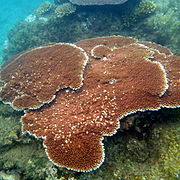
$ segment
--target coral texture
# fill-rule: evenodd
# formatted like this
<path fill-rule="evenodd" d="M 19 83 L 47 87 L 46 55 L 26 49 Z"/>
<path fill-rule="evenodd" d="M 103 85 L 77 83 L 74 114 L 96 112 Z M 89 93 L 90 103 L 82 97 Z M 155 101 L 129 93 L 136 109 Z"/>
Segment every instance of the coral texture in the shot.
<path fill-rule="evenodd" d="M 38 9 L 36 11 L 37 14 L 42 15 L 48 13 L 52 8 L 52 4 L 49 2 L 46 2 L 42 3 Z"/>
<path fill-rule="evenodd" d="M 23 127 L 22 128 L 24 132 L 27 131 L 36 137 L 40 137 L 44 139 L 44 144 L 49 159 L 55 164 L 61 167 L 65 167 L 72 170 L 86 172 L 97 168 L 104 162 L 103 136 L 113 135 L 119 127 L 119 120 L 127 115 L 138 111 L 153 110 L 157 110 L 163 107 L 176 107 L 180 105 L 179 88 L 179 74 L 178 70 L 180 66 L 180 57 L 174 56 L 165 48 L 155 44 L 146 42 L 137 42 L 137 40 L 131 38 L 118 36 L 95 38 L 77 42 L 76 45 L 85 50 L 89 58 L 87 65 L 83 72 L 84 80 L 83 84 L 80 89 L 71 88 L 60 89 L 56 96 L 54 101 L 48 105 L 36 110 L 27 110 L 22 118 Z M 77 55 L 70 52 L 71 62 L 77 59 Z M 8 62 L 2 72 L 9 72 L 10 62 Z M 61 81 L 68 79 L 66 74 L 62 74 Z M 76 70 L 80 72 L 82 79 L 82 68 Z M 16 57 L 12 64 L 18 62 Z M 60 56 L 65 55 L 62 49 Z M 3 95 L 7 89 L 3 87 Z M 47 69 L 43 69 L 43 72 L 48 73 Z M 82 66 L 82 56 L 80 60 Z M 74 72 L 70 72 L 72 77 Z M 66 68 L 65 64 L 62 68 Z M 13 87 L 13 91 L 17 90 Z M 20 68 L 17 65 L 17 70 Z"/>
<path fill-rule="evenodd" d="M 4 102 L 8 103 L 12 103 L 12 107 L 16 109 L 35 108 L 42 106 L 44 103 L 52 101 L 56 92 L 60 89 L 67 87 L 78 89 L 82 84 L 82 73 L 87 61 L 87 57 L 85 52 L 81 49 L 71 44 L 55 44 L 30 50 L 13 58 L 7 63 L 4 66 L 0 73 L 1 79 L 5 84 L 3 88 L 0 93 L 0 99 Z"/>
<path fill-rule="evenodd" d="M 57 6 L 55 10 L 55 14 L 56 16 L 61 18 L 70 14 L 74 13 L 76 11 L 76 7 L 70 3 L 64 3 L 62 4 Z"/>
<path fill-rule="evenodd" d="M 152 1 L 144 0 L 142 1 L 141 1 L 138 7 L 135 11 L 135 16 L 140 17 L 153 13 L 155 11 L 156 7 L 155 3 Z"/>
<path fill-rule="evenodd" d="M 179 71 L 180 67 L 180 60 L 179 56 L 173 56 L 171 52 L 166 48 L 161 46 L 154 43 L 148 42 L 140 42 L 151 48 L 156 49 L 154 56 L 154 60 L 156 60 L 162 64 L 165 68 L 166 72 L 168 75 L 168 79 L 169 81 L 168 86 L 169 86 L 168 90 L 161 99 L 162 103 L 164 107 L 175 107 L 179 106 L 180 98 L 179 93 L 180 95 L 180 75 Z M 159 53 L 160 52 L 162 53 Z"/>
<path fill-rule="evenodd" d="M 70 2 L 74 3 L 72 4 L 83 5 L 98 5 L 113 4 L 122 4 L 126 2 L 128 0 L 70 0 Z"/>

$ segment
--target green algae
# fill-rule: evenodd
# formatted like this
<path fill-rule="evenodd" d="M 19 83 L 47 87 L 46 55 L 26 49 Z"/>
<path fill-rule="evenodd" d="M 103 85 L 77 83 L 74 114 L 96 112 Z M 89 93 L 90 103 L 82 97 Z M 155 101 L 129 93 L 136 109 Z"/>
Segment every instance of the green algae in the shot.
<path fill-rule="evenodd" d="M 38 143 L 33 143 L 35 144 L 26 144 L 16 145 L 12 148 L 9 150 L 0 154 L 0 161 L 2 162 L 1 167 L 5 170 L 9 170 L 6 172 L 11 172 L 12 170 L 18 172 L 22 179 L 44 179 L 45 177 L 52 176 L 56 173 L 56 170 L 53 169 L 55 169 L 49 161 L 48 163 L 48 161 L 43 148 L 39 146 L 38 147 Z"/>
<path fill-rule="evenodd" d="M 20 178 L 21 177 L 17 174 L 10 174 L 3 172 L 5 171 L 0 171 L 0 180 L 19 180 Z"/>
<path fill-rule="evenodd" d="M 56 177 L 57 170 L 49 161 L 46 155 L 43 147 L 41 142 L 36 140 L 32 137 L 31 137 L 26 134 L 22 134 L 21 128 L 20 118 L 24 113 L 15 111 L 8 105 L 0 104 L 0 178 L 7 179 L 9 178 L 14 179 L 44 179 L 44 177 Z"/>
<path fill-rule="evenodd" d="M 7 105 L 0 104 L 0 153 L 3 149 L 3 146 L 7 146 L 12 144 L 14 141 L 18 140 L 18 136 L 20 132 L 20 129 L 21 125 L 19 121 L 20 117 L 22 114 L 23 113 L 18 113 L 12 109 L 12 108 Z"/>

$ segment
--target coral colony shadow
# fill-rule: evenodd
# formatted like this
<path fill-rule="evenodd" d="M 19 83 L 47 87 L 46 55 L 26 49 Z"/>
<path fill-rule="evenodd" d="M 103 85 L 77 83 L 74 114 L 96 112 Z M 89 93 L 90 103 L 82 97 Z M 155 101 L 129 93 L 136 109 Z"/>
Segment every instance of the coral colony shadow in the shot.
<path fill-rule="evenodd" d="M 165 47 L 149 42 L 140 42 L 133 38 L 118 36 L 110 36 L 83 40 L 72 44 L 55 44 L 37 48 L 18 55 L 14 57 L 5 63 L 1 71 L 0 77 L 3 84 L 0 93 L 0 99 L 5 103 L 9 103 L 15 110 L 25 110 L 25 114 L 22 118 L 22 131 L 27 132 L 35 137 L 44 139 L 44 146 L 48 157 L 55 165 L 76 171 L 85 172 L 97 169 L 104 162 L 104 151 L 102 139 L 106 136 L 113 136 L 119 127 L 119 120 L 128 115 L 138 111 L 157 110 L 163 107 L 172 108 L 179 107 L 180 103 L 180 77 L 179 73 L 180 65 L 180 57 L 174 55 Z"/>

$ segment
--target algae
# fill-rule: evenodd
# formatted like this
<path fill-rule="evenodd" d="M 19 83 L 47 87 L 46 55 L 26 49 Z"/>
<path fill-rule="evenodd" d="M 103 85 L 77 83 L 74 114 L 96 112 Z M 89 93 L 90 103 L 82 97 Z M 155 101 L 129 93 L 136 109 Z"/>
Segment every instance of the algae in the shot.
<path fill-rule="evenodd" d="M 53 176 L 54 171 L 51 163 L 49 162 L 48 161 L 44 151 L 42 147 L 38 147 L 38 143 L 33 143 L 35 144 L 23 144 L 15 145 L 14 147 L 7 151 L 0 154 L 0 161 L 2 162 L 1 167 L 2 169 L 7 170 L 7 172 L 15 171 L 16 173 L 18 172 L 21 177 L 21 179 L 44 179 L 44 178 L 49 176 Z"/>
<path fill-rule="evenodd" d="M 7 105 L 3 105 L 1 102 L 0 105 L 0 152 L 3 151 L 3 147 L 5 146 L 6 147 L 10 145 L 17 140 L 20 133 L 20 129 L 21 125 L 19 121 L 20 117 L 22 114 L 15 111 L 10 107 Z"/>
<path fill-rule="evenodd" d="M 14 55 L 34 47 L 46 44 L 50 42 L 73 42 L 90 37 L 105 36 L 113 34 L 122 34 L 121 32 L 124 27 L 123 21 L 123 17 L 126 16 L 128 17 L 134 10 L 138 0 L 133 1 L 135 2 L 129 3 L 129 6 L 121 5 L 114 6 L 96 7 L 86 7 L 76 6 L 69 3 L 55 4 L 52 7 L 51 11 L 48 11 L 48 13 L 37 15 L 37 11 L 33 14 L 32 14 L 30 19 L 19 22 L 9 33 L 7 46 L 4 50 L 4 61 Z M 40 8 L 42 9 L 43 4 Z"/>

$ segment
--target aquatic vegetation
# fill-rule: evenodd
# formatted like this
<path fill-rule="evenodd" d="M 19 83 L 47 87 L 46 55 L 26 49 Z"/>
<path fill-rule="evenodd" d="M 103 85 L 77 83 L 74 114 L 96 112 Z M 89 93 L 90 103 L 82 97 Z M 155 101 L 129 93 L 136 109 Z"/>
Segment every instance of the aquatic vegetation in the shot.
<path fill-rule="evenodd" d="M 20 128 L 21 126 L 19 120 L 22 113 L 16 113 L 12 108 L 7 105 L 0 104 L 0 152 L 3 151 L 3 146 L 12 145 L 14 141 L 18 140 L 18 135 L 20 132 Z"/>
<path fill-rule="evenodd" d="M 54 173 L 56 174 L 57 170 L 56 171 L 51 164 L 52 163 L 48 163 L 46 156 L 43 150 L 39 144 L 37 143 L 33 145 L 29 143 L 30 144 L 22 144 L 14 146 L 14 148 L 11 148 L 8 150 L 0 153 L 0 161 L 3 162 L 4 162 L 2 166 L 4 170 L 9 168 L 9 172 L 12 169 L 17 169 L 17 173 L 19 171 L 21 171 L 21 177 L 23 174 L 24 178 L 25 179 L 29 178 L 32 179 L 36 179 L 34 178 L 40 179 L 44 177 L 46 177 L 51 176 L 53 171 L 52 170 L 54 169 Z"/>
<path fill-rule="evenodd" d="M 20 176 L 16 174 L 10 174 L 3 172 L 5 171 L 0 171 L 0 179 L 3 180 L 9 179 L 16 180 L 20 179 Z"/>
<path fill-rule="evenodd" d="M 125 116 L 133 113 L 137 111 L 153 110 L 157 110 L 163 107 L 178 107 L 180 103 L 178 87 L 179 79 L 178 69 L 180 68 L 180 57 L 171 55 L 169 50 L 159 45 L 147 42 L 138 42 L 132 38 L 117 36 L 110 36 L 112 37 L 96 38 L 79 41 L 76 45 L 62 44 L 51 45 L 34 49 L 15 57 L 10 64 L 7 62 L 1 71 L 1 79 L 5 84 L 0 91 L 1 100 L 5 102 L 12 102 L 12 106 L 17 109 L 30 108 L 34 109 L 40 106 L 34 106 L 34 99 L 28 97 L 30 94 L 29 90 L 34 93 L 32 97 L 36 97 L 40 100 L 38 92 L 33 90 L 38 86 L 34 80 L 34 73 L 36 79 L 42 78 L 39 84 L 46 85 L 53 88 L 54 85 L 59 84 L 53 91 L 45 90 L 50 92 L 50 96 L 55 95 L 55 97 L 48 99 L 48 103 L 55 99 L 52 103 L 39 109 L 25 111 L 25 115 L 21 118 L 23 131 L 27 131 L 36 137 L 40 137 L 44 139 L 44 145 L 49 159 L 56 165 L 77 171 L 87 172 L 96 169 L 104 162 L 103 136 L 109 136 L 115 134 L 119 126 L 119 120 Z M 33 59 L 32 63 L 37 66 L 38 59 L 45 60 L 41 63 L 45 65 L 43 69 L 39 64 L 36 72 L 36 66 L 33 68 L 33 64 L 27 64 Z M 60 61 L 60 66 L 56 65 L 57 71 L 53 65 L 53 61 L 57 62 L 56 56 Z M 43 74 L 39 72 L 39 67 L 47 74 L 49 78 L 44 78 Z M 61 72 L 60 79 L 53 72 Z M 75 62 L 74 66 L 71 62 L 75 59 L 81 62 Z M 34 71 L 29 73 L 26 65 Z M 84 67 L 87 61 L 87 57 L 89 57 L 88 66 Z M 73 67 L 76 71 L 69 70 L 68 67 Z M 75 85 L 69 84 L 69 82 L 78 82 Z M 14 101 L 17 97 L 18 105 Z M 61 69 L 68 70 L 62 73 Z M 38 87 L 41 92 L 44 88 Z M 58 88 L 59 93 L 54 94 Z M 74 68 L 77 64 L 80 68 Z M 29 74 L 33 74 L 31 80 Z M 167 74 L 169 79 L 169 84 L 167 80 Z M 23 73 L 24 79 L 20 74 Z M 43 93 L 42 97 L 47 96 Z M 74 48 L 74 54 L 71 53 Z M 29 105 L 32 100 L 32 106 Z M 22 82 L 18 81 L 22 78 Z M 31 87 L 35 83 L 34 88 Z"/>
<path fill-rule="evenodd" d="M 66 16 L 75 12 L 76 10 L 76 6 L 75 6 L 70 3 L 64 3 L 62 4 L 57 6 L 55 10 L 55 15 L 58 17 L 63 18 L 61 17 Z"/>
<path fill-rule="evenodd" d="M 70 2 L 74 3 L 72 4 L 83 5 L 98 5 L 113 4 L 122 4 L 126 2 L 127 1 L 129 0 L 70 0 Z"/>

